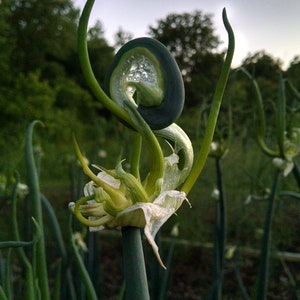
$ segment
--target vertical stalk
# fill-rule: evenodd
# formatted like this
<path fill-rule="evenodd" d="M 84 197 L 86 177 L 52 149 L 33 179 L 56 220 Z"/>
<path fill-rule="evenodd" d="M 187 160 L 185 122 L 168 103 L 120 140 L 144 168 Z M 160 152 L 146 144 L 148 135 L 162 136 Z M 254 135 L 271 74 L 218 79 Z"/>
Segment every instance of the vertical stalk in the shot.
<path fill-rule="evenodd" d="M 86 299 L 91 300 L 97 300 L 98 298 L 94 287 L 91 279 L 86 268 L 79 250 L 76 244 L 76 242 L 74 236 L 72 232 L 72 216 L 70 216 L 69 221 L 69 231 L 71 246 L 71 248 L 76 266 L 79 273 L 80 279 L 81 279 L 84 286 L 86 295 Z"/>
<path fill-rule="evenodd" d="M 129 227 L 122 227 L 122 242 L 124 267 L 125 287 L 126 300 L 150 300 L 148 286 L 146 271 L 144 260 L 143 248 L 142 245 L 140 229 L 139 228 Z"/>
<path fill-rule="evenodd" d="M 169 248 L 168 255 L 166 261 L 166 270 L 163 270 L 163 274 L 162 278 L 159 278 L 157 279 L 161 281 L 159 288 L 160 292 L 159 293 L 159 300 L 163 300 L 167 299 L 168 284 L 170 279 L 170 275 L 172 260 L 174 252 L 175 246 L 175 244 L 177 237 L 176 235 L 173 235 L 171 239 L 171 242 Z"/>
<path fill-rule="evenodd" d="M 300 187 L 300 170 L 298 165 L 295 159 L 293 161 L 294 165 L 293 170 L 293 174 L 298 186 L 299 189 Z M 298 231 L 300 228 L 300 201 L 298 201 Z"/>
<path fill-rule="evenodd" d="M 150 299 L 145 264 L 141 235 L 140 228 L 130 227 L 122 227 L 122 232 L 123 263 L 125 283 L 125 289 L 126 299 L 131 300 L 146 300 Z M 130 162 L 131 166 L 131 172 L 136 178 L 140 179 L 139 166 L 141 152 L 142 138 L 141 134 L 135 134 L 133 144 Z"/>
<path fill-rule="evenodd" d="M 33 265 L 35 273 L 40 290 L 42 299 L 45 300 L 50 300 L 50 295 L 48 281 L 48 276 L 46 259 L 45 244 L 44 232 L 43 225 L 43 221 L 42 208 L 40 196 L 39 183 L 38 173 L 34 157 L 32 143 L 33 128 L 39 121 L 35 121 L 30 124 L 26 134 L 25 155 L 26 162 L 27 178 L 30 194 L 29 194 L 31 202 L 32 208 L 32 214 L 42 232 L 41 236 L 37 242 L 35 246 L 36 251 L 35 251 L 33 259 Z"/>
<path fill-rule="evenodd" d="M 35 294 L 34 277 L 32 265 L 29 260 L 25 253 L 24 249 L 22 247 L 18 247 L 17 250 L 16 250 L 20 260 L 24 264 L 25 272 L 26 289 L 24 293 L 25 295 L 25 299 L 28 300 L 32 300 L 36 299 Z M 13 192 L 12 201 L 11 217 L 12 223 L 12 233 L 15 240 L 20 241 L 20 236 L 18 228 L 17 215 L 17 186 L 19 182 L 19 175 L 16 179 L 16 181 Z"/>
<path fill-rule="evenodd" d="M 214 283 L 212 293 L 212 299 L 220 300 L 222 297 L 223 273 L 225 252 L 226 239 L 227 225 L 226 204 L 224 192 L 222 171 L 221 160 L 220 158 L 216 158 L 216 164 L 217 184 L 219 192 L 219 198 L 216 204 L 215 229 L 214 255 Z"/>
<path fill-rule="evenodd" d="M 244 299 L 247 300 L 251 300 L 249 295 L 247 291 L 243 281 L 241 277 L 239 266 L 238 251 L 235 251 L 234 258 L 233 256 L 234 261 L 234 265 L 233 266 L 235 275 L 237 279 L 239 288 L 240 288 L 242 294 Z"/>
<path fill-rule="evenodd" d="M 142 138 L 140 134 L 138 134 L 134 133 L 134 135 L 132 151 L 130 158 L 131 173 L 140 181 L 140 172 L 139 168 L 140 164 L 140 159 L 142 142 Z"/>
<path fill-rule="evenodd" d="M 284 157 L 285 153 L 284 145 L 286 130 L 286 107 L 285 86 L 285 82 L 282 77 L 281 75 L 280 77 L 279 91 L 279 95 L 277 103 L 277 114 L 276 112 L 277 120 L 277 124 L 278 144 L 281 158 L 282 157 Z"/>
<path fill-rule="evenodd" d="M 270 196 L 268 200 L 268 204 L 265 221 L 264 228 L 264 232 L 262 240 L 259 269 L 257 286 L 256 293 L 257 293 L 256 298 L 258 300 L 266 300 L 267 298 L 268 287 L 269 277 L 269 266 L 271 245 L 272 231 L 272 224 L 274 215 L 275 207 L 275 199 L 276 191 L 278 186 L 280 174 L 280 170 L 277 170 L 275 175 L 271 192 Z"/>

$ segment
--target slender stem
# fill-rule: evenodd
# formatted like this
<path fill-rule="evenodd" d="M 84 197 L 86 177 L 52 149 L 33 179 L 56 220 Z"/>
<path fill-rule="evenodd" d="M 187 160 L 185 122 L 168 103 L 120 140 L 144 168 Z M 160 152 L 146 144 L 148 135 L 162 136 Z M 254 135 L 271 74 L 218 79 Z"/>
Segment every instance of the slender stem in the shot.
<path fill-rule="evenodd" d="M 17 248 L 17 253 L 25 268 L 26 288 L 25 295 L 25 299 L 29 300 L 33 300 L 36 299 L 35 294 L 34 278 L 32 265 L 27 257 L 23 248 Z M 20 240 L 20 236 L 18 228 L 17 215 L 17 186 L 19 182 L 19 177 L 16 177 L 16 182 L 13 193 L 12 200 L 11 218 L 12 222 L 12 230 L 14 239 L 19 240 Z"/>
<path fill-rule="evenodd" d="M 240 289 L 244 299 L 247 300 L 251 300 L 246 288 L 242 279 L 241 276 L 239 265 L 238 252 L 238 250 L 236 250 L 234 256 L 233 261 L 234 259 L 233 266 L 234 271 L 237 281 L 238 281 L 238 285 Z"/>
<path fill-rule="evenodd" d="M 174 252 L 175 247 L 175 243 L 177 238 L 176 236 L 172 236 L 171 241 L 169 248 L 168 254 L 166 262 L 166 270 L 163 271 L 163 276 L 162 278 L 158 278 L 157 281 L 161 281 L 159 288 L 159 300 L 163 300 L 167 298 L 166 297 L 168 289 L 168 284 L 170 279 L 171 269 L 172 260 Z"/>
<path fill-rule="evenodd" d="M 256 298 L 258 300 L 266 300 L 267 296 L 269 277 L 269 270 L 270 254 L 272 234 L 272 224 L 274 215 L 275 207 L 275 199 L 276 191 L 278 186 L 280 175 L 280 171 L 276 171 L 272 188 L 270 196 L 268 200 L 268 204 L 265 221 L 264 228 L 264 234 L 262 240 L 259 269 L 257 286 L 256 293 L 257 293 Z"/>
<path fill-rule="evenodd" d="M 133 227 L 122 227 L 122 243 L 123 249 L 124 271 L 126 295 L 126 299 L 131 300 L 148 300 L 150 299 L 149 295 L 147 278 L 144 260 L 143 247 L 142 245 L 140 229 Z"/>
<path fill-rule="evenodd" d="M 36 248 L 36 252 L 33 258 L 33 264 L 36 274 L 37 279 L 40 289 L 41 295 L 43 300 L 47 300 L 50 299 L 50 294 L 48 282 L 48 276 L 46 258 L 45 242 L 43 224 L 42 206 L 40 197 L 39 182 L 38 174 L 35 162 L 33 151 L 32 141 L 33 129 L 36 124 L 40 122 L 35 121 L 30 124 L 27 132 L 25 149 L 26 167 L 28 175 L 27 179 L 30 193 L 30 198 L 32 206 L 32 214 L 38 225 L 41 230 L 42 234 L 35 246 Z"/>
<path fill-rule="evenodd" d="M 226 29 L 228 33 L 229 41 L 228 50 L 215 91 L 209 116 L 208 119 L 207 126 L 201 147 L 198 156 L 189 176 L 186 181 L 183 185 L 181 190 L 187 194 L 188 194 L 191 189 L 195 183 L 202 170 L 204 166 L 210 150 L 210 148 L 214 133 L 221 104 L 224 92 L 230 71 L 231 64 L 234 52 L 235 43 L 233 31 L 228 21 L 225 9 L 223 11 L 223 21 Z"/>
<path fill-rule="evenodd" d="M 66 265 L 67 261 L 67 253 L 63 239 L 62 234 L 56 215 L 54 210 L 52 206 L 48 200 L 45 196 L 41 194 L 41 199 L 44 209 L 45 207 L 46 212 L 48 215 L 53 232 L 54 236 L 54 238 L 56 241 L 58 250 L 62 259 L 63 263 L 63 265 Z"/>
<path fill-rule="evenodd" d="M 86 268 L 78 249 L 77 245 L 76 245 L 74 236 L 72 232 L 72 216 L 70 216 L 69 223 L 69 228 L 71 244 L 71 248 L 74 256 L 75 263 L 76 265 L 82 281 L 84 285 L 86 294 L 88 300 L 97 300 L 98 298 L 94 287 Z"/>
<path fill-rule="evenodd" d="M 119 118 L 123 120 L 132 127 L 135 128 L 135 127 L 125 110 L 120 107 L 108 97 L 100 86 L 93 72 L 90 61 L 88 52 L 87 41 L 87 36 L 88 22 L 91 11 L 95 0 L 87 0 L 79 21 L 78 34 L 77 36 L 78 40 L 78 53 L 83 74 L 86 80 L 88 85 L 95 96 L 101 103 L 115 115 Z"/>
<path fill-rule="evenodd" d="M 8 299 L 1 285 L 0 287 L 0 300 L 8 300 Z"/>
<path fill-rule="evenodd" d="M 298 165 L 295 159 L 293 161 L 294 165 L 293 170 L 294 177 L 297 183 L 299 189 L 300 187 L 300 170 Z M 298 229 L 300 229 L 300 201 L 298 201 Z"/>
<path fill-rule="evenodd" d="M 4 278 L 5 278 L 3 283 L 6 294 L 8 299 L 12 299 L 13 290 L 12 275 L 12 249 L 9 249 L 7 254 L 7 258 L 5 266 L 4 274 Z"/>
<path fill-rule="evenodd" d="M 246 69 L 242 68 L 240 70 L 251 80 L 254 90 L 254 99 L 256 103 L 257 109 L 256 108 L 257 114 L 257 125 L 256 136 L 257 142 L 260 147 L 265 154 L 270 156 L 272 157 L 276 157 L 280 155 L 279 151 L 273 150 L 269 148 L 266 144 L 264 139 L 266 131 L 266 125 L 263 101 L 259 86 L 257 82 L 253 77 Z"/>
<path fill-rule="evenodd" d="M 220 300 L 222 296 L 223 272 L 225 252 L 226 240 L 227 222 L 226 209 L 226 205 L 223 184 L 222 168 L 221 163 L 221 159 L 216 158 L 216 162 L 217 184 L 219 192 L 219 198 L 216 204 L 215 230 L 214 259 L 215 283 L 213 293 L 213 299 L 217 299 Z"/>
<path fill-rule="evenodd" d="M 285 86 L 285 82 L 281 75 L 279 87 L 279 93 L 277 105 L 277 127 L 278 139 L 278 143 L 280 154 L 281 157 L 285 157 L 285 149 L 284 145 L 286 129 L 286 107 Z"/>
<path fill-rule="evenodd" d="M 142 142 L 142 138 L 140 134 L 134 133 L 134 137 L 132 151 L 130 159 L 131 170 L 131 174 L 134 175 L 140 182 L 140 172 L 139 168 L 140 164 L 140 159 Z"/>

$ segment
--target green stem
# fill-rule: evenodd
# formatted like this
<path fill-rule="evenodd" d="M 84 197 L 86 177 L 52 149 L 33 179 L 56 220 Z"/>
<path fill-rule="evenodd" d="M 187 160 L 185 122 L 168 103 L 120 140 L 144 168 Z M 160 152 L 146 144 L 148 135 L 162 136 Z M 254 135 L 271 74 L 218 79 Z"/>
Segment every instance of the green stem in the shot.
<path fill-rule="evenodd" d="M 36 252 L 33 258 L 33 266 L 34 266 L 38 284 L 40 288 L 42 299 L 46 300 L 50 299 L 50 295 L 48 281 L 48 276 L 46 258 L 45 244 L 43 224 L 42 208 L 41 203 L 39 185 L 39 180 L 33 152 L 32 140 L 33 130 L 34 126 L 39 122 L 37 121 L 33 121 L 29 126 L 26 137 L 25 151 L 26 167 L 28 176 L 27 177 L 32 207 L 32 212 L 33 216 L 37 223 L 42 233 L 40 237 L 35 246 L 36 248 Z"/>
<path fill-rule="evenodd" d="M 163 271 L 163 277 L 158 279 L 157 281 L 160 282 L 159 291 L 159 300 L 163 300 L 167 298 L 168 284 L 170 279 L 171 271 L 171 267 L 173 255 L 174 254 L 175 244 L 177 238 L 176 236 L 172 236 L 171 242 L 169 248 L 168 254 L 166 262 L 166 270 Z"/>
<path fill-rule="evenodd" d="M 72 227 L 72 216 L 70 216 L 69 223 L 69 228 L 71 240 L 71 247 L 74 257 L 75 263 L 79 272 L 81 279 L 83 282 L 88 300 L 97 300 L 98 298 L 92 282 L 90 277 L 85 266 L 81 256 L 75 242 L 75 238 L 74 237 L 71 229 Z"/>
<path fill-rule="evenodd" d="M 262 97 L 259 86 L 257 82 L 246 69 L 242 68 L 240 70 L 251 80 L 254 90 L 254 98 L 256 103 L 257 109 L 257 116 L 258 114 L 257 121 L 258 121 L 257 126 L 258 127 L 256 131 L 257 133 L 257 137 L 256 135 L 257 142 L 260 147 L 265 154 L 272 157 L 277 157 L 280 155 L 279 151 L 276 151 L 269 148 L 266 144 L 264 139 L 266 131 L 266 125 L 264 109 Z"/>
<path fill-rule="evenodd" d="M 123 252 L 124 268 L 125 286 L 126 292 L 125 292 L 127 300 L 148 300 L 150 299 L 149 295 L 147 278 L 142 244 L 141 237 L 140 229 L 133 227 L 122 227 L 122 244 Z"/>
<path fill-rule="evenodd" d="M 187 194 L 188 194 L 202 171 L 209 153 L 213 137 L 221 104 L 224 92 L 230 71 L 231 64 L 234 52 L 235 43 L 233 31 L 228 21 L 225 8 L 223 11 L 223 19 L 224 25 L 228 33 L 229 42 L 227 54 L 224 62 L 214 95 L 210 112 L 208 119 L 207 126 L 203 140 L 198 156 L 189 176 L 183 185 L 181 190 Z"/>
<path fill-rule="evenodd" d="M 285 157 L 285 149 L 284 145 L 286 129 L 286 105 L 285 86 L 285 82 L 281 75 L 279 86 L 279 93 L 277 105 L 277 126 L 278 140 L 278 144 L 280 152 L 280 155 L 282 158 Z"/>
<path fill-rule="evenodd" d="M 58 250 L 63 261 L 63 265 L 66 265 L 67 261 L 67 253 L 63 239 L 62 234 L 56 215 L 54 210 L 52 206 L 48 200 L 44 195 L 41 195 L 41 200 L 50 220 L 50 225 L 51 225 L 58 249 Z"/>
<path fill-rule="evenodd" d="M 33 300 L 36 299 L 35 294 L 35 283 L 32 266 L 28 258 L 25 253 L 24 249 L 20 247 L 16 250 L 20 260 L 24 264 L 25 270 L 25 276 L 26 286 L 25 295 L 25 299 L 29 300 Z M 14 239 L 20 241 L 20 236 L 18 228 L 17 215 L 17 186 L 19 182 L 19 177 L 17 177 L 13 192 L 12 201 L 11 217 L 12 223 L 12 231 Z"/>
<path fill-rule="evenodd" d="M 213 295 L 212 299 L 216 299 L 221 300 L 222 296 L 223 272 L 226 242 L 227 221 L 226 214 L 226 204 L 224 191 L 223 184 L 223 179 L 222 172 L 221 159 L 216 159 L 217 184 L 219 192 L 219 198 L 216 204 L 215 230 L 214 258 L 214 277 L 215 275 L 214 281 L 215 283 L 213 287 Z"/>
<path fill-rule="evenodd" d="M 140 159 L 142 142 L 142 138 L 140 134 L 134 133 L 134 137 L 132 151 L 130 159 L 131 173 L 133 175 L 140 181 L 140 172 L 139 168 L 140 164 Z"/>
<path fill-rule="evenodd" d="M 75 296 L 73 284 L 72 275 L 70 268 L 68 265 L 68 256 L 67 252 L 62 235 L 62 233 L 54 210 L 52 206 L 48 200 L 44 195 L 41 195 L 41 200 L 45 209 L 47 214 L 48 214 L 52 228 L 55 240 L 57 245 L 58 251 L 62 260 L 61 270 L 62 280 L 62 288 L 61 290 L 62 294 L 67 292 L 67 290 L 69 291 L 70 295 L 70 299 L 72 299 L 76 300 L 76 296 Z M 64 296 L 65 295 L 60 296 L 63 298 Z M 55 299 L 54 297 L 53 295 L 53 299 Z M 59 292 L 58 290 L 57 293 Z"/>
<path fill-rule="evenodd" d="M 7 254 L 7 258 L 5 266 L 4 277 L 5 278 L 3 284 L 4 284 L 4 288 L 8 299 L 12 299 L 13 290 L 12 275 L 12 249 L 9 249 Z"/>
<path fill-rule="evenodd" d="M 78 53 L 83 74 L 86 80 L 88 85 L 96 98 L 108 109 L 116 116 L 124 121 L 132 127 L 136 128 L 126 112 L 108 97 L 100 86 L 93 72 L 90 61 L 88 51 L 87 41 L 87 37 L 88 23 L 91 11 L 95 0 L 87 0 L 79 21 L 78 34 L 77 36 L 78 40 Z"/>
<path fill-rule="evenodd" d="M 238 285 L 240 289 L 244 299 L 247 300 L 251 300 L 250 296 L 249 295 L 242 279 L 240 270 L 239 265 L 238 250 L 236 250 L 234 255 L 233 262 L 233 267 L 236 278 L 238 282 Z"/>
<path fill-rule="evenodd" d="M 140 135 L 145 139 L 148 144 L 148 148 L 151 159 L 151 164 L 150 171 L 145 181 L 144 187 L 149 197 L 150 197 L 150 201 L 155 199 L 151 199 L 156 196 L 156 193 L 160 191 L 158 184 L 161 184 L 160 178 L 161 180 L 163 178 L 164 166 L 164 159 L 162 150 L 158 141 L 156 137 L 153 132 L 145 121 L 130 101 L 125 101 L 124 104 L 130 115 L 132 120 L 133 120 Z"/>
<path fill-rule="evenodd" d="M 8 299 L 1 285 L 0 287 L 0 300 L 8 300 Z"/>
<path fill-rule="evenodd" d="M 256 300 L 266 300 L 267 298 L 268 287 L 269 277 L 269 269 L 270 255 L 272 232 L 272 224 L 274 215 L 275 207 L 275 197 L 277 188 L 279 183 L 280 171 L 276 171 L 276 172 L 271 192 L 270 196 L 268 200 L 268 204 L 265 221 L 264 228 L 264 232 L 262 240 L 259 269 L 257 286 L 256 293 L 257 291 Z"/>

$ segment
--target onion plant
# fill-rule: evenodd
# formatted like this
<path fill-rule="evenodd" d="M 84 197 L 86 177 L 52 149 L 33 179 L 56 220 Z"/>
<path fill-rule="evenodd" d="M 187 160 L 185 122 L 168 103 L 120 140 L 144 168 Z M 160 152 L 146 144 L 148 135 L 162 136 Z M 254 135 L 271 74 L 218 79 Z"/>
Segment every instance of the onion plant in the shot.
<path fill-rule="evenodd" d="M 277 109 L 275 113 L 276 117 L 276 138 L 275 136 L 276 145 L 273 149 L 267 145 L 265 140 L 266 132 L 266 122 L 263 101 L 259 86 L 256 80 L 244 69 L 241 71 L 251 80 L 254 91 L 254 97 L 257 109 L 256 113 L 258 117 L 256 136 L 257 141 L 260 148 L 265 154 L 273 159 L 273 163 L 275 167 L 275 172 L 272 186 L 267 205 L 262 237 L 260 259 L 259 270 L 257 279 L 256 296 L 256 300 L 263 300 L 267 299 L 269 280 L 269 272 L 270 256 L 272 241 L 272 226 L 275 213 L 275 202 L 281 176 L 288 177 L 292 169 L 297 181 L 298 177 L 297 166 L 294 161 L 300 152 L 300 128 L 294 126 L 292 122 L 293 118 L 287 118 L 286 91 L 287 81 L 280 75 L 279 86 L 279 93 L 276 107 Z M 293 90 L 294 94 L 297 91 Z"/>
<path fill-rule="evenodd" d="M 234 35 L 224 8 L 223 13 L 223 21 L 229 37 L 228 50 L 215 91 L 203 141 L 194 163 L 194 154 L 193 147 L 188 137 L 182 129 L 174 123 L 180 115 L 184 104 L 184 87 L 180 71 L 174 59 L 165 46 L 155 40 L 148 38 L 138 38 L 127 43 L 119 50 L 107 74 L 104 89 L 100 86 L 94 75 L 88 53 L 87 40 L 88 21 L 95 0 L 87 0 L 80 19 L 78 31 L 78 51 L 83 74 L 88 85 L 96 98 L 120 121 L 134 133 L 129 171 L 123 167 L 125 158 L 117 160 L 114 170 L 97 165 L 91 165 L 98 173 L 93 172 L 83 156 L 78 143 L 74 137 L 74 145 L 76 153 L 84 172 L 92 180 L 84 186 L 84 196 L 69 205 L 78 220 L 87 226 L 93 231 L 105 228 L 118 229 L 122 231 L 125 285 L 127 299 L 149 299 L 147 280 L 140 231 L 141 227 L 161 266 L 165 268 L 155 238 L 158 231 L 168 218 L 176 212 L 183 202 L 187 200 L 187 196 L 194 185 L 204 166 L 209 153 L 228 76 L 234 51 Z M 145 143 L 149 154 L 150 167 L 145 177 L 141 179 L 140 170 L 141 143 Z M 168 143 L 172 154 L 168 156 L 164 155 L 158 137 Z"/>

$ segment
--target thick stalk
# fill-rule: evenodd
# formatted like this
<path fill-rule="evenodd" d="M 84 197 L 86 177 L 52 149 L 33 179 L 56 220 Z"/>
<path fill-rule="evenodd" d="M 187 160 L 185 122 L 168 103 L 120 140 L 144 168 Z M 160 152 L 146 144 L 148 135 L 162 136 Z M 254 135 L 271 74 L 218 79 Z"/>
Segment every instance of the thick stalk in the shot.
<path fill-rule="evenodd" d="M 270 196 L 268 200 L 268 204 L 265 221 L 264 228 L 264 232 L 262 240 L 259 269 L 257 286 L 256 293 L 257 293 L 256 298 L 258 300 L 266 300 L 267 296 L 269 277 L 269 267 L 271 246 L 272 232 L 272 224 L 274 215 L 275 207 L 275 197 L 277 188 L 279 183 L 280 171 L 277 170 L 275 175 L 273 184 Z"/>
<path fill-rule="evenodd" d="M 149 294 L 147 278 L 144 259 L 143 249 L 140 230 L 139 228 L 131 227 L 122 227 L 122 238 L 123 256 L 124 266 L 125 288 L 126 300 L 150 300 Z"/>

